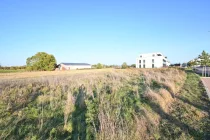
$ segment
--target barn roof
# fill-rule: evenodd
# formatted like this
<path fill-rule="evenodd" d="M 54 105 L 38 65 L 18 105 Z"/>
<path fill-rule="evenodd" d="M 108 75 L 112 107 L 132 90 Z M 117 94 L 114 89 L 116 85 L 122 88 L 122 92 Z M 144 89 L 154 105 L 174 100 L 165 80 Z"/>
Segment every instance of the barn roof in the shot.
<path fill-rule="evenodd" d="M 85 66 L 83 65 L 88 66 L 91 64 L 85 63 L 60 63 L 64 65 L 68 65 L 79 66 L 77 65 L 81 66 Z"/>

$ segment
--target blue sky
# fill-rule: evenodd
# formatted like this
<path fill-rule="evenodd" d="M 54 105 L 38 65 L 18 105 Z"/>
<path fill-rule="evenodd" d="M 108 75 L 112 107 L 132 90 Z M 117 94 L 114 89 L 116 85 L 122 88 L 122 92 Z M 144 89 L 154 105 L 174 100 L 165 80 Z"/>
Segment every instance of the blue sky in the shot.
<path fill-rule="evenodd" d="M 185 62 L 195 57 L 204 50 L 210 53 L 210 24 L 210 0 L 102 0 L 78 0 L 76 1 L 70 0 L 2 0 L 0 2 L 0 64 L 5 66 L 16 65 L 25 65 L 26 58 L 40 52 L 46 52 L 52 54 L 56 57 L 58 63 L 63 62 L 87 62 L 92 64 L 100 62 L 106 64 L 121 64 L 126 61 L 129 64 L 135 63 L 136 58 L 140 53 L 161 52 L 167 56 L 172 63 L 181 62 Z"/>

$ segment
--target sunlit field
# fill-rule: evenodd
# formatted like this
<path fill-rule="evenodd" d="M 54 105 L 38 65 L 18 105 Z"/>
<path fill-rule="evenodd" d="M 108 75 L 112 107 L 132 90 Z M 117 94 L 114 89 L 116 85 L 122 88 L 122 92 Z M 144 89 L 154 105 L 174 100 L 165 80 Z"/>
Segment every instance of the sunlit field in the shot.
<path fill-rule="evenodd" d="M 118 70 L 114 69 L 91 69 L 89 70 L 77 70 L 61 71 L 44 71 L 30 72 L 22 71 L 12 70 L 14 71 L 2 70 L 0 73 L 0 79 L 15 79 L 28 78 L 32 78 L 50 76 L 65 76 L 77 74 L 86 74 L 84 73 L 90 74 L 94 74 L 103 72 L 116 71 Z"/>
<path fill-rule="evenodd" d="M 202 88 L 199 84 L 199 77 L 192 73 L 186 73 L 182 70 L 169 68 L 163 69 L 111 69 L 89 70 L 60 71 L 44 72 L 31 72 L 9 73 L 0 74 L 0 129 L 0 139 L 84 139 L 91 140 L 95 139 L 108 140 L 120 140 L 124 139 L 128 140 L 151 139 L 202 139 L 206 137 L 209 131 L 208 122 L 208 102 Z M 184 98 L 188 96 L 192 98 Z"/>

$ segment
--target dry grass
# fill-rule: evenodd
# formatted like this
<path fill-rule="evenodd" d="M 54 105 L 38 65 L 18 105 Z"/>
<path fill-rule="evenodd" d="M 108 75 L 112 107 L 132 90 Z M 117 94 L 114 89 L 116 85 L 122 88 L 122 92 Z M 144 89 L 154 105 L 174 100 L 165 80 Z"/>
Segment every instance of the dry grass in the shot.
<path fill-rule="evenodd" d="M 127 114 L 135 118 L 128 122 L 128 121 L 119 114 L 125 113 L 120 111 L 123 103 L 121 96 L 130 97 L 130 90 L 136 96 L 135 98 L 140 99 L 139 94 L 144 94 L 144 96 L 153 102 L 157 103 L 161 107 L 163 111 L 168 112 L 168 109 L 173 99 L 170 92 L 176 93 L 181 87 L 185 79 L 185 73 L 176 69 L 102 69 L 100 70 L 86 70 L 64 71 L 42 72 L 28 72 L 18 73 L 0 74 L 0 92 L 1 102 L 10 109 L 15 108 L 15 106 L 21 106 L 21 104 L 26 104 L 34 92 L 41 91 L 42 93 L 37 100 L 41 109 L 40 112 L 43 112 L 43 107 L 49 104 L 50 111 L 53 111 L 60 106 L 63 110 L 63 129 L 69 132 L 73 131 L 71 120 L 72 112 L 76 112 L 74 107 L 77 101 L 78 102 L 77 106 L 80 108 L 84 108 L 86 102 L 88 97 L 98 98 L 100 102 L 98 102 L 98 110 L 99 110 L 97 118 L 100 123 L 99 131 L 95 130 L 96 134 L 99 139 L 148 139 L 155 137 L 153 133 L 157 133 L 158 126 L 160 120 L 160 116 L 149 108 L 147 104 L 140 106 L 142 115 L 135 112 L 135 109 L 130 115 L 129 112 L 131 108 L 127 106 L 128 112 Z M 151 86 L 152 81 L 156 81 L 158 84 L 163 85 L 158 91 L 154 91 Z M 40 131 L 44 125 L 43 114 L 41 114 L 39 119 L 40 125 Z M 141 80 L 141 76 L 143 76 L 145 81 L 144 80 L 145 89 L 139 85 L 139 80 Z M 147 134 L 148 129 L 151 134 Z M 76 97 L 73 93 L 77 92 Z M 124 88 L 124 92 L 120 90 Z M 128 87 L 129 91 L 126 94 Z M 94 95 L 94 90 L 97 95 Z M 92 122 L 94 127 L 96 125 Z M 140 93 L 142 91 L 145 93 Z"/>
<path fill-rule="evenodd" d="M 166 86 L 171 92 L 176 93 L 180 90 L 181 86 L 179 85 L 182 85 L 185 81 L 186 75 L 184 71 L 181 71 L 177 69 L 155 69 L 153 70 L 143 70 L 144 74 L 145 75 L 147 84 L 150 84 L 152 80 L 153 80 L 164 86 Z"/>
<path fill-rule="evenodd" d="M 68 76 L 78 74 L 86 74 L 84 73 L 91 74 L 95 74 L 103 72 L 113 71 L 115 69 L 92 69 L 88 70 L 79 70 L 63 71 L 43 71 L 31 72 L 27 72 L 11 73 L 0 73 L 0 79 L 15 79 L 32 78 L 38 78 L 48 76 Z"/>

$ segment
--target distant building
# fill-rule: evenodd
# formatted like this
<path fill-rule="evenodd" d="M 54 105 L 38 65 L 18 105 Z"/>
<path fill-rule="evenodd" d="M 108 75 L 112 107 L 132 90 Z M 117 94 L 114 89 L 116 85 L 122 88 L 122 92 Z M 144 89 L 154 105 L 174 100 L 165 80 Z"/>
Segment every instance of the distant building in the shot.
<path fill-rule="evenodd" d="M 157 68 L 168 67 L 170 64 L 169 60 L 168 62 L 167 56 L 166 58 L 163 54 L 159 53 L 149 53 L 147 54 L 140 54 L 136 60 L 136 68 Z"/>
<path fill-rule="evenodd" d="M 91 69 L 91 65 L 86 63 L 61 63 L 58 65 L 58 69 L 61 70 L 69 70 L 84 69 Z"/>

